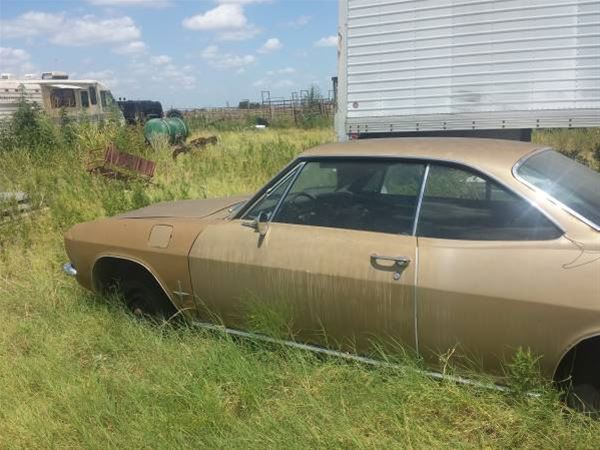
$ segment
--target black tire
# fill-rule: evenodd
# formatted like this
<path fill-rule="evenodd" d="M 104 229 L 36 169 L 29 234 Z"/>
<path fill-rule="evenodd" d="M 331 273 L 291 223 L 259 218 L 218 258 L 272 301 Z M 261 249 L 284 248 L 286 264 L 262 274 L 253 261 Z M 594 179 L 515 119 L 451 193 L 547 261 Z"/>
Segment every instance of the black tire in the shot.
<path fill-rule="evenodd" d="M 128 309 L 137 316 L 142 316 L 155 318 L 161 320 L 167 320 L 175 315 L 177 311 L 165 294 L 161 291 L 152 283 L 142 281 L 135 279 L 121 282 L 120 289 Z"/>
<path fill-rule="evenodd" d="M 600 418 L 600 389 L 591 384 L 584 384 L 573 385 L 567 395 L 567 405 L 571 408 L 589 415 L 596 418 Z"/>

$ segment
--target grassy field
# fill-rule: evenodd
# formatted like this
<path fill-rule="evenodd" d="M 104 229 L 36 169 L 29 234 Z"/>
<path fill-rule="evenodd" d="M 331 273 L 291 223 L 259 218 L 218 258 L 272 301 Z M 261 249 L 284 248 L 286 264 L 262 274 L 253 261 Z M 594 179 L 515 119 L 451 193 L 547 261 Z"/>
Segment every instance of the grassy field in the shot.
<path fill-rule="evenodd" d="M 600 448 L 600 424 L 564 408 L 553 391 L 543 388 L 539 398 L 481 390 L 410 374 L 323 358 L 297 350 L 241 341 L 191 328 L 152 325 L 128 315 L 116 299 L 101 298 L 83 290 L 62 274 L 61 263 L 65 260 L 61 233 L 75 222 L 111 215 L 160 200 L 210 197 L 254 191 L 301 150 L 334 139 L 330 130 L 229 131 L 220 133 L 220 144 L 202 153 L 180 156 L 175 162 L 164 143 L 151 150 L 144 147 L 139 130 L 122 130 L 110 124 L 101 130 L 86 126 L 53 127 L 42 121 L 35 128 L 11 130 L 0 139 L 0 191 L 26 191 L 45 209 L 30 217 L 0 225 L 0 448 L 393 448 L 476 447 Z M 86 169 L 105 143 L 114 140 L 123 148 L 159 161 L 154 184 L 113 182 L 88 174 Z M 591 163 L 600 138 L 583 131 L 584 155 Z M 539 133 L 535 140 L 555 143 L 564 138 L 564 148 L 581 138 Z"/>

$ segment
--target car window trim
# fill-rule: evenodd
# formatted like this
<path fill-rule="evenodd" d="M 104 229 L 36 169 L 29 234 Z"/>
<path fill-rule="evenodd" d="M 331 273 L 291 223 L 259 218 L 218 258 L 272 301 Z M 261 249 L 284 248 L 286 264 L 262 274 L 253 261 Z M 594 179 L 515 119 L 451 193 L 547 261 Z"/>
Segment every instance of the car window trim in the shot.
<path fill-rule="evenodd" d="M 545 239 L 540 241 L 550 241 L 559 239 L 565 235 L 566 231 L 563 226 L 544 210 L 535 202 L 508 186 L 496 177 L 485 172 L 477 168 L 456 161 L 436 159 L 428 159 L 428 169 L 430 169 L 431 165 L 436 165 L 460 168 L 479 176 L 482 176 L 495 182 L 504 189 L 525 201 L 548 220 L 561 232 L 561 236 L 555 239 Z M 418 221 L 420 218 L 420 209 L 419 209 L 413 236 L 418 237 Z M 419 205 L 422 205 L 423 199 L 424 199 L 425 189 L 423 189 L 419 200 Z M 498 241 L 511 242 L 511 240 L 503 239 Z M 432 238 L 435 239 L 453 240 L 455 239 L 436 238 Z M 473 241 L 481 241 L 474 239 L 469 239 Z"/>
<path fill-rule="evenodd" d="M 273 218 L 282 200 L 285 196 L 294 182 L 297 175 L 307 162 L 296 160 L 285 168 L 266 185 L 241 209 L 237 213 L 233 219 L 244 219 L 247 212 L 253 209 L 255 205 L 262 201 L 268 195 L 290 179 L 290 177 L 294 177 L 294 179 L 288 188 L 284 193 L 275 208 Z"/>
<path fill-rule="evenodd" d="M 555 149 L 547 147 L 538 149 L 524 156 L 518 160 L 512 168 L 512 174 L 515 179 L 542 196 L 550 202 L 590 227 L 596 231 L 600 231 L 600 224 L 597 224 L 574 210 L 557 199 L 553 196 L 524 179 L 518 172 L 518 169 L 528 160 L 532 157 L 538 154 L 549 151 L 556 151 Z"/>
<path fill-rule="evenodd" d="M 269 222 L 272 222 L 276 217 L 283 202 L 286 198 L 294 184 L 306 165 L 304 161 L 300 163 L 295 171 L 291 172 L 291 176 L 285 177 L 285 181 L 283 180 L 277 185 L 279 186 L 289 178 L 292 178 L 289 184 L 283 193 L 273 212 L 273 213 L 269 219 Z"/>
<path fill-rule="evenodd" d="M 307 162 L 318 162 L 324 160 L 358 161 L 363 160 L 390 161 L 408 161 L 412 164 L 417 164 L 421 163 L 425 169 L 423 173 L 419 192 L 417 195 L 417 206 L 413 220 L 413 224 L 411 228 L 412 234 L 403 236 L 415 236 L 414 232 L 417 225 L 417 221 L 420 204 L 424 190 L 424 180 L 427 173 L 428 175 L 429 162 L 421 158 L 385 157 L 387 156 L 378 157 L 362 156 L 309 156 L 298 158 L 301 162 L 302 166 L 295 176 L 277 205 L 273 215 L 268 222 L 270 222 L 275 218 L 285 198 L 288 194 Z M 354 230 L 357 231 L 367 231 L 365 230 Z M 281 184 L 278 182 L 277 186 Z"/>
<path fill-rule="evenodd" d="M 374 160 L 395 160 L 415 162 L 420 162 L 425 165 L 439 164 L 444 165 L 448 165 L 465 169 L 488 178 L 495 182 L 500 186 L 528 203 L 561 231 L 563 237 L 566 233 L 566 230 L 559 221 L 537 204 L 534 200 L 529 198 L 508 185 L 504 182 L 495 176 L 478 167 L 472 166 L 460 161 L 448 159 L 427 157 L 409 156 L 378 156 L 374 157 L 361 155 L 357 156 L 349 155 L 308 155 L 308 156 L 298 158 L 305 161 L 338 160 L 359 160 L 363 159 Z M 424 191 L 423 194 L 417 201 L 422 202 Z M 418 221 L 419 217 L 416 217 L 417 221 L 417 231 L 418 229 Z"/>
<path fill-rule="evenodd" d="M 418 227 L 418 221 L 420 216 L 424 195 L 427 183 L 429 177 L 429 173 L 431 164 L 427 162 L 425 169 L 422 179 L 417 201 L 417 207 L 415 211 L 415 216 L 413 220 L 412 236 L 416 236 L 417 231 Z"/>
<path fill-rule="evenodd" d="M 308 162 L 314 161 L 333 160 L 351 160 L 406 161 L 414 163 L 421 163 L 427 167 L 433 164 L 449 165 L 465 169 L 488 178 L 495 182 L 503 188 L 512 193 L 529 204 L 562 232 L 561 237 L 566 234 L 565 228 L 551 215 L 543 209 L 533 200 L 527 197 L 513 188 L 507 185 L 501 180 L 496 177 L 477 167 L 471 166 L 457 160 L 404 156 L 376 156 L 376 157 L 361 155 L 308 155 L 299 157 L 293 161 L 286 167 L 269 183 L 258 192 L 237 214 L 234 219 L 240 219 L 269 191 L 289 176 L 302 165 Z M 415 216 L 412 236 L 417 236 L 419 218 L 420 214 L 420 210 L 415 212 Z M 425 191 L 423 189 L 417 201 L 419 206 L 422 203 Z"/>

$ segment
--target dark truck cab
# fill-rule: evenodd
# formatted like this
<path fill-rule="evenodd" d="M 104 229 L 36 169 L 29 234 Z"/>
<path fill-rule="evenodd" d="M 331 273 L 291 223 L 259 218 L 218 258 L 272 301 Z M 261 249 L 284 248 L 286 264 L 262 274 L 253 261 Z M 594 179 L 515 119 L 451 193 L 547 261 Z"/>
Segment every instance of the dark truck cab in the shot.
<path fill-rule="evenodd" d="M 118 104 L 122 112 L 125 119 L 128 124 L 143 123 L 150 119 L 163 117 L 163 109 L 161 103 L 157 101 L 141 100 L 123 100 L 119 99 Z"/>

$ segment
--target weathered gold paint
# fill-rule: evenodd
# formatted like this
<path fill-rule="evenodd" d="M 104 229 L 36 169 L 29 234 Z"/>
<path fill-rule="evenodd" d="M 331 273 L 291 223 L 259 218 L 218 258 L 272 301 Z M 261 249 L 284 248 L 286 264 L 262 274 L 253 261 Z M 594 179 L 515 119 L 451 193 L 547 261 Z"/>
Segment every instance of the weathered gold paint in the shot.
<path fill-rule="evenodd" d="M 349 345 L 363 351 L 369 349 L 369 341 L 378 336 L 392 337 L 409 347 L 414 347 L 414 288 L 416 241 L 415 237 L 347 230 L 272 223 L 265 238 L 261 239 L 258 233 L 235 220 L 228 223 L 209 225 L 195 243 L 190 254 L 190 269 L 195 294 L 230 327 L 244 326 L 243 298 L 252 294 L 287 303 L 295 312 L 296 329 L 311 343 L 324 344 L 326 339 L 337 342 L 337 346 L 347 349 Z M 394 280 L 394 270 L 380 270 L 372 266 L 370 257 L 372 253 L 407 257 L 411 262 L 402 272 L 399 280 Z"/>
<path fill-rule="evenodd" d="M 469 355 L 491 373 L 499 373 L 501 361 L 509 358 L 518 346 L 528 347 L 541 356 L 544 373 L 550 377 L 563 355 L 581 339 L 600 334 L 600 234 L 515 179 L 510 170 L 520 158 L 540 148 L 531 144 L 492 140 L 441 139 L 387 139 L 327 145 L 308 151 L 300 157 L 398 157 L 460 162 L 488 174 L 534 203 L 565 230 L 565 236 L 549 242 L 484 242 L 444 240 L 272 223 L 264 239 L 237 220 L 231 220 L 227 208 L 248 197 L 177 202 L 156 205 L 113 218 L 77 225 L 65 234 L 67 253 L 78 271 L 77 280 L 85 287 L 92 288 L 92 265 L 103 256 L 121 257 L 140 262 L 152 272 L 176 306 L 191 311 L 200 303 L 222 316 L 227 325 L 244 327 L 244 298 L 253 294 L 270 302 L 286 302 L 294 313 L 294 325 L 302 340 L 364 351 L 374 335 L 394 338 L 412 348 L 418 337 L 419 350 L 431 366 L 438 366 L 437 355 L 456 347 L 456 355 Z M 412 261 L 396 282 L 392 272 L 374 269 L 369 259 L 371 254 L 407 257 Z M 174 228 L 166 248 L 153 247 L 148 239 L 155 224 Z M 181 298 L 173 293 L 179 289 L 197 296 Z"/>
<path fill-rule="evenodd" d="M 173 228 L 171 225 L 154 225 L 151 231 L 148 241 L 149 246 L 155 248 L 159 248 L 164 249 L 168 247 L 172 236 Z"/>

